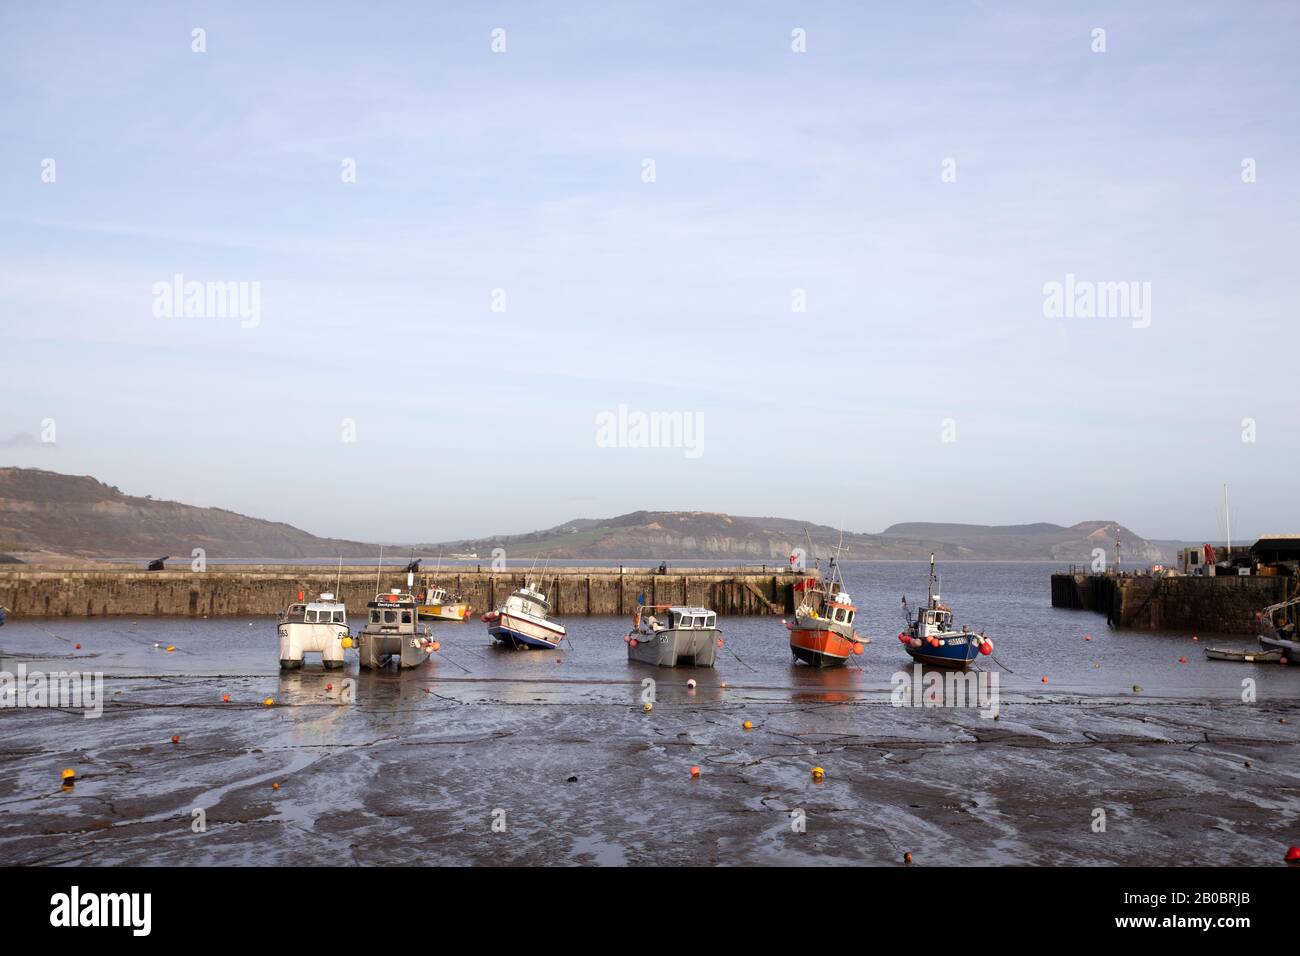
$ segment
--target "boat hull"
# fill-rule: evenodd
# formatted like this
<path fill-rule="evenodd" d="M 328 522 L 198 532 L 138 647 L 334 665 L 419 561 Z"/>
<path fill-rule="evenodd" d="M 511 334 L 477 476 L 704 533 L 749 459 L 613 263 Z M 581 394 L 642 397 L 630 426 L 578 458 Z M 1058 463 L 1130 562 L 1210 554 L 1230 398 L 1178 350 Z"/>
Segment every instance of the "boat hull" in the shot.
<path fill-rule="evenodd" d="M 319 654 L 326 669 L 340 668 L 344 662 L 344 649 L 341 641 L 350 634 L 346 625 L 331 623 L 309 623 L 295 621 L 278 624 L 280 667 L 289 670 L 301 668 L 306 653 Z"/>
<path fill-rule="evenodd" d="M 1259 634 L 1259 643 L 1264 650 L 1270 652 L 1278 652 L 1290 663 L 1300 663 L 1300 642 L 1263 634 Z"/>
<path fill-rule="evenodd" d="M 717 629 L 704 628 L 688 630 L 666 629 L 652 633 L 635 632 L 628 637 L 628 661 L 662 667 L 692 666 L 697 667 L 713 667 L 715 663 L 719 634 Z"/>
<path fill-rule="evenodd" d="M 489 625 L 489 634 L 496 642 L 520 649 L 533 649 L 552 650 L 557 649 L 566 632 L 562 626 L 537 621 L 501 612 Z"/>
<path fill-rule="evenodd" d="M 408 669 L 420 666 L 428 660 L 432 652 L 429 641 L 421 635 L 403 634 L 383 634 L 369 633 L 363 630 L 358 640 L 358 650 L 361 667 L 365 669 L 378 669 L 396 664 L 401 669 Z"/>
<path fill-rule="evenodd" d="M 911 658 L 923 664 L 937 667 L 963 669 L 969 668 L 979 654 L 979 646 L 974 639 L 975 635 L 953 635 L 937 639 L 938 647 L 923 641 L 918 648 L 909 643 L 903 646 Z"/>
<path fill-rule="evenodd" d="M 445 604 L 423 605 L 418 608 L 419 619 L 464 622 L 470 614 L 470 606 L 466 603 L 456 603 L 454 604 Z"/>
<path fill-rule="evenodd" d="M 796 625 L 790 628 L 790 646 L 792 654 L 797 660 L 814 667 L 825 668 L 843 666 L 854 651 L 854 642 L 829 628 L 811 627 Z"/>

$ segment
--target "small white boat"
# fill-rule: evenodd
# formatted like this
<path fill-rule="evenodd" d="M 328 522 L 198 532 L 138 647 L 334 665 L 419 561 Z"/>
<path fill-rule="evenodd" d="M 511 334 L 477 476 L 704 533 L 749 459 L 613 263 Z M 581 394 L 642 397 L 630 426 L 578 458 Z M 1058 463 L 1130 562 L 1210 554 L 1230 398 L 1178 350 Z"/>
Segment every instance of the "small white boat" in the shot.
<path fill-rule="evenodd" d="M 349 636 L 346 608 L 343 602 L 335 600 L 334 593 L 321 593 L 317 601 L 292 603 L 281 613 L 278 624 L 280 668 L 287 670 L 301 669 L 305 653 L 319 653 L 325 669 L 335 669 L 343 666 L 345 641 Z"/>
<path fill-rule="evenodd" d="M 629 661 L 664 667 L 688 666 L 713 667 L 717 650 L 723 643 L 715 611 L 701 607 L 674 606 L 662 605 L 639 609 L 634 617 L 633 628 L 625 638 Z"/>
<path fill-rule="evenodd" d="M 556 649 L 565 636 L 566 628 L 551 616 L 551 606 L 537 584 L 529 584 L 512 593 L 498 609 L 483 615 L 482 620 L 489 625 L 489 634 L 498 642 L 519 649 Z"/>

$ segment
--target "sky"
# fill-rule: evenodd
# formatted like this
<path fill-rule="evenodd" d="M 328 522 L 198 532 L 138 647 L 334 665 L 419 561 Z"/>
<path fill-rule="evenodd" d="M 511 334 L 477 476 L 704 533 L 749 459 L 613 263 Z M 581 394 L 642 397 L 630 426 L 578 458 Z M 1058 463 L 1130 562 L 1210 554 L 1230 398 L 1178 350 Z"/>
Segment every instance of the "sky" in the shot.
<path fill-rule="evenodd" d="M 1222 537 L 1224 483 L 1231 490 L 1233 538 L 1300 530 L 1295 241 L 1300 210 L 1298 6 L 1292 3 L 728 3 L 144 3 L 7 4 L 0 8 L 0 463 L 92 475 L 129 493 L 224 508 L 354 540 L 431 541 L 521 531 L 648 508 L 794 517 L 870 533 L 902 520 L 1003 523 L 1117 520 L 1150 539 Z M 246 298 L 189 310 L 166 294 L 178 277 L 201 295 L 233 285 Z M 636 423 L 658 412 L 683 426 L 654 442 Z M 1109 308 L 1087 310 L 1085 289 L 1110 289 Z M 1069 283 L 1071 309 L 1052 308 L 1050 289 Z"/>

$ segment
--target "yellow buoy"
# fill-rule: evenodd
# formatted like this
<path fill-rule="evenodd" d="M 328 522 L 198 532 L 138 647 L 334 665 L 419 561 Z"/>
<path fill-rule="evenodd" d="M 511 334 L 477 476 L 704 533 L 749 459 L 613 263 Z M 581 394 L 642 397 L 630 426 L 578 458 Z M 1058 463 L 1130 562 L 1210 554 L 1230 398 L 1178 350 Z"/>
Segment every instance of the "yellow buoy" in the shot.
<path fill-rule="evenodd" d="M 823 768 L 819 766 L 812 768 L 812 779 L 819 782 L 823 780 L 825 773 Z"/>
<path fill-rule="evenodd" d="M 269 707 L 274 706 L 275 700 L 271 697 L 267 697 L 263 702 L 265 706 Z"/>
<path fill-rule="evenodd" d="M 747 731 L 752 729 L 753 725 L 751 721 L 745 720 L 742 725 L 743 729 Z"/>
<path fill-rule="evenodd" d="M 166 652 L 170 653 L 175 651 L 175 646 L 173 645 L 169 645 L 165 648 Z"/>
<path fill-rule="evenodd" d="M 342 647 L 345 649 L 351 649 L 354 645 L 353 641 L 351 637 L 344 637 L 341 642 Z"/>
<path fill-rule="evenodd" d="M 71 768 L 62 770 L 61 777 L 62 782 L 66 784 L 74 782 L 76 778 L 76 774 L 75 770 Z"/>
<path fill-rule="evenodd" d="M 648 713 L 653 710 L 653 703 L 647 701 L 642 705 L 643 712 Z"/>

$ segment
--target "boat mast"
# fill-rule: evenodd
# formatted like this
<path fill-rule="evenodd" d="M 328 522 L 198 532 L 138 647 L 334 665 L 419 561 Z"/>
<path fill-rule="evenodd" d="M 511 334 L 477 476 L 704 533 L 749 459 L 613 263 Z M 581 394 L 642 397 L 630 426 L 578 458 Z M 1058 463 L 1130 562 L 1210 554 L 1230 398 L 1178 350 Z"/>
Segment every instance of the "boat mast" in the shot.
<path fill-rule="evenodd" d="M 1226 556 L 1231 566 L 1232 561 L 1231 552 L 1231 529 L 1229 505 L 1228 492 L 1228 487 L 1225 482 L 1223 486 L 1224 500 L 1224 505 L 1226 528 L 1227 546 L 1226 550 L 1227 554 Z"/>
<path fill-rule="evenodd" d="M 933 604 L 933 593 L 935 581 L 935 555 L 931 551 L 930 558 L 930 563 L 929 578 L 927 586 L 927 608 Z"/>

